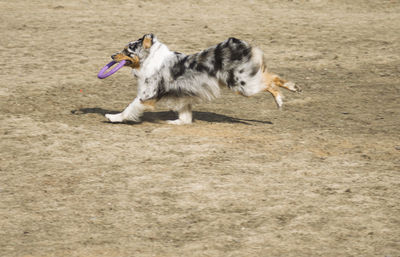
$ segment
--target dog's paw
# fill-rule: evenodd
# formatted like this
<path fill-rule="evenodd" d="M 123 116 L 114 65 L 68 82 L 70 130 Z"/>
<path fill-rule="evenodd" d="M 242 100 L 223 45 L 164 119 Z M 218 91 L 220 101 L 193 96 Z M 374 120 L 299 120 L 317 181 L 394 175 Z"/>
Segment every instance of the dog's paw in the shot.
<path fill-rule="evenodd" d="M 302 88 L 299 86 L 295 84 L 294 86 L 295 88 L 297 93 L 298 93 L 302 92 Z"/>
<path fill-rule="evenodd" d="M 122 122 L 123 120 L 122 114 L 120 113 L 118 114 L 106 114 L 105 116 L 109 121 L 114 123 L 118 122 Z"/>
<path fill-rule="evenodd" d="M 175 119 L 177 120 L 169 120 L 165 122 L 168 124 L 175 125 L 179 125 L 190 124 L 192 123 L 190 122 L 179 119 Z"/>
<path fill-rule="evenodd" d="M 283 102 L 283 101 L 282 97 L 279 93 L 275 98 L 276 103 L 279 110 L 282 110 Z"/>
<path fill-rule="evenodd" d="M 284 85 L 284 87 L 285 87 L 290 90 L 294 92 L 298 92 L 298 93 L 302 91 L 301 87 L 297 85 L 293 82 L 289 81 L 290 82 L 286 82 Z"/>

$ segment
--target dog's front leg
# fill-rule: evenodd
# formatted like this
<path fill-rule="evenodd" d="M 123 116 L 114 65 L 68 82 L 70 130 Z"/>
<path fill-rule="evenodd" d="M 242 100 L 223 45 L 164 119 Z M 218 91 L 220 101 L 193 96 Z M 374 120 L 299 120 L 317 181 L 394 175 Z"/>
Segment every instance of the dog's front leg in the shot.
<path fill-rule="evenodd" d="M 179 118 L 175 120 L 172 120 L 166 122 L 169 124 L 180 125 L 193 123 L 192 122 L 192 106 L 189 104 L 187 104 L 180 109 L 178 110 L 178 114 Z"/>
<path fill-rule="evenodd" d="M 127 108 L 122 112 L 117 114 L 107 114 L 105 115 L 107 119 L 108 119 L 112 122 L 123 122 L 124 120 L 135 121 L 140 121 L 140 117 L 141 117 L 146 108 L 146 107 L 138 97 L 134 99 L 134 101 L 130 104 L 129 104 Z"/>

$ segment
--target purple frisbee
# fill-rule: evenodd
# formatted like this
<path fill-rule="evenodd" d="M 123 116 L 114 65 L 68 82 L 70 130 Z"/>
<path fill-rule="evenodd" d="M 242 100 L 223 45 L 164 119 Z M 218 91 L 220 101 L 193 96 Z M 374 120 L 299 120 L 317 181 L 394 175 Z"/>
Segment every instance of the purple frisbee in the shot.
<path fill-rule="evenodd" d="M 108 77 L 113 74 L 124 66 L 126 62 L 126 60 L 122 60 L 112 69 L 109 72 L 105 73 L 105 72 L 117 62 L 113 61 L 112 61 L 105 66 L 101 69 L 97 76 L 98 76 L 99 79 L 103 79 Z"/>

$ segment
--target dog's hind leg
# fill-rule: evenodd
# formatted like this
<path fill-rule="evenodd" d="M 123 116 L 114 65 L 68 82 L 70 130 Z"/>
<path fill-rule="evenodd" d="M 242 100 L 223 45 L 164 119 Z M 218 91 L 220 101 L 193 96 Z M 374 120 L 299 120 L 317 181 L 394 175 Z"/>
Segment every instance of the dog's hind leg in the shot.
<path fill-rule="evenodd" d="M 283 104 L 283 96 L 280 91 L 279 88 L 280 87 L 284 88 L 293 92 L 301 92 L 301 88 L 296 85 L 293 82 L 284 80 L 277 75 L 272 73 L 266 72 L 263 73 L 264 82 L 266 86 L 265 91 L 266 91 L 270 92 L 273 96 L 278 107 L 279 108 L 281 108 Z"/>
<path fill-rule="evenodd" d="M 136 121 L 140 121 L 140 118 L 145 110 L 147 109 L 147 106 L 142 102 L 140 98 L 135 98 L 135 99 L 123 112 L 116 114 L 106 114 L 105 116 L 112 122 L 122 122 L 125 120 Z"/>
<path fill-rule="evenodd" d="M 166 122 L 169 124 L 180 125 L 193 123 L 192 122 L 192 106 L 189 104 L 187 104 L 180 109 L 178 110 L 178 114 L 179 118 L 175 120 L 172 120 Z"/>
<path fill-rule="evenodd" d="M 275 101 L 279 109 L 281 109 L 283 104 L 283 96 L 280 91 L 277 87 L 272 87 L 270 86 L 266 88 L 266 91 L 270 92 L 274 98 Z"/>
<path fill-rule="evenodd" d="M 264 83 L 266 87 L 265 87 L 264 91 L 267 91 L 271 93 L 279 109 L 282 107 L 283 103 L 283 97 L 278 87 L 274 82 L 275 77 L 279 77 L 276 75 L 271 73 L 265 72 L 263 74 Z"/>
<path fill-rule="evenodd" d="M 281 78 L 277 75 L 273 75 L 273 83 L 278 86 L 284 88 L 293 92 L 300 92 L 302 91 L 300 87 L 295 84 L 294 82 L 288 81 L 285 80 Z"/>
<path fill-rule="evenodd" d="M 264 72 L 264 78 L 268 85 L 269 84 L 273 84 L 279 87 L 280 87 L 284 88 L 293 92 L 300 92 L 302 91 L 300 87 L 295 84 L 294 82 L 288 81 L 279 77 L 278 75 L 272 73 L 266 72 Z"/>

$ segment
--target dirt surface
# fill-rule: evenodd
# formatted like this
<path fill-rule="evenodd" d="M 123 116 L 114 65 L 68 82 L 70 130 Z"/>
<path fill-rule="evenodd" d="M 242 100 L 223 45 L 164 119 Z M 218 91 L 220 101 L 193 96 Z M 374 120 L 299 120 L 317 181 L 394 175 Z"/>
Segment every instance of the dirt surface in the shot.
<path fill-rule="evenodd" d="M 3 61 L 0 71 L 0 256 L 383 256 L 400 256 L 400 100 L 400 5 L 399 1 L 336 0 L 246 1 L 136 1 L 116 0 L 100 1 L 0 0 L 0 55 Z M 245 98 L 224 90 L 222 97 L 213 102 L 195 105 L 194 124 L 182 126 L 166 125 L 164 120 L 176 118 L 173 112 L 162 108 L 146 113 L 142 123 L 112 124 L 106 121 L 104 113 L 122 111 L 136 95 L 136 82 L 127 67 L 105 80 L 96 79 L 97 72 L 110 60 L 109 56 L 130 41 L 152 31 L 174 51 L 193 53 L 233 36 L 253 43 L 264 50 L 269 69 L 295 82 L 303 88 L 301 95 L 285 91 L 285 110 L 277 110 L 271 96 L 266 94 Z"/>

